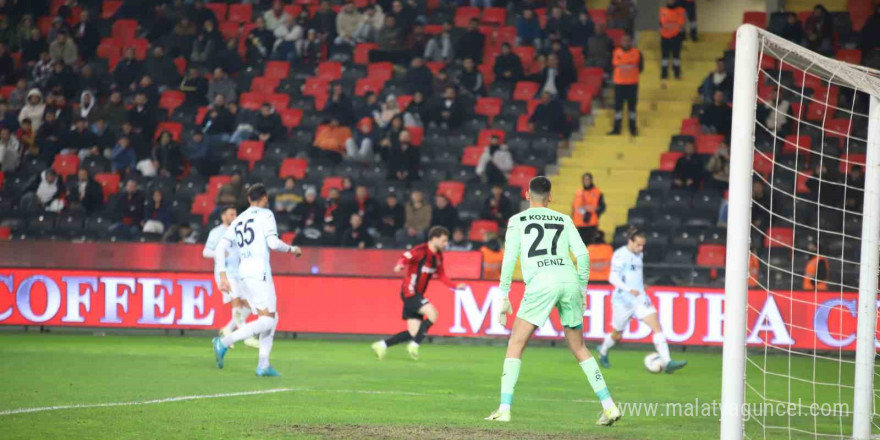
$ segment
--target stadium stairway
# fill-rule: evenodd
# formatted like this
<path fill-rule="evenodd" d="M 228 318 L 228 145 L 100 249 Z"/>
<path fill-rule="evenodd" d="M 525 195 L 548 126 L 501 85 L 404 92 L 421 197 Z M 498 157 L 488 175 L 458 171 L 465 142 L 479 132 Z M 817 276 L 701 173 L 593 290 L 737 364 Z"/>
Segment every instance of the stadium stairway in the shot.
<path fill-rule="evenodd" d="M 689 117 L 697 95 L 697 88 L 706 75 L 714 69 L 714 62 L 729 46 L 731 34 L 727 32 L 712 33 L 702 32 L 698 42 L 686 41 L 682 54 L 682 80 L 660 81 L 660 52 L 659 33 L 655 31 L 643 31 L 639 34 L 638 45 L 645 58 L 645 68 L 640 79 L 638 113 L 639 137 L 630 137 L 624 122 L 624 136 L 606 136 L 613 124 L 613 93 L 606 93 L 604 108 L 595 110 L 594 125 L 586 127 L 583 138 L 573 144 L 570 156 L 560 158 L 558 174 L 554 179 L 554 193 L 556 197 L 551 207 L 570 214 L 572 199 L 584 172 L 592 172 L 597 185 L 605 195 L 607 210 L 599 222 L 609 241 L 616 227 L 626 223 L 628 209 L 634 206 L 639 190 L 645 186 L 651 170 L 658 168 L 660 155 L 667 150 L 671 136 L 679 133 L 682 119 Z"/>

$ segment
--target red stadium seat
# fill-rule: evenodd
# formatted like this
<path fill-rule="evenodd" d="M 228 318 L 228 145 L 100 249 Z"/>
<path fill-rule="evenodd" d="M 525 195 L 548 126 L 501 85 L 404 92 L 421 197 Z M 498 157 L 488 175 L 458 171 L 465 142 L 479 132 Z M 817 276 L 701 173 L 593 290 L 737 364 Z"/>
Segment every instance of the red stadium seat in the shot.
<path fill-rule="evenodd" d="M 467 166 L 473 166 L 475 167 L 478 163 L 486 148 L 487 147 L 481 146 L 467 146 L 462 155 L 461 164 Z"/>
<path fill-rule="evenodd" d="M 719 244 L 701 244 L 698 249 L 696 260 L 696 265 L 703 267 L 724 267 L 726 264 L 726 246 Z"/>
<path fill-rule="evenodd" d="M 308 77 L 303 86 L 302 94 L 308 96 L 328 95 L 329 87 L 329 83 L 328 81 L 313 77 Z"/>
<path fill-rule="evenodd" d="M 76 174 L 79 166 L 79 157 L 75 154 L 56 154 L 52 167 L 61 178 Z"/>
<path fill-rule="evenodd" d="M 785 154 L 799 155 L 801 157 L 805 157 L 808 161 L 812 151 L 811 146 L 812 140 L 809 136 L 792 134 L 785 137 L 785 141 L 782 147 L 782 153 Z"/>
<path fill-rule="evenodd" d="M 298 180 L 305 178 L 307 172 L 308 166 L 307 160 L 298 158 L 286 158 L 282 163 L 279 170 L 279 177 L 283 179 L 290 177 L 292 177 Z"/>
<path fill-rule="evenodd" d="M 506 24 L 506 15 L 507 10 L 505 8 L 497 7 L 490 7 L 484 9 L 482 15 L 481 23 L 488 25 L 502 26 Z"/>
<path fill-rule="evenodd" d="M 219 22 L 225 22 L 226 20 L 228 5 L 224 3 L 207 3 L 205 8 L 212 10 L 216 17 Z"/>
<path fill-rule="evenodd" d="M 135 50 L 135 58 L 142 61 L 146 59 L 149 46 L 149 41 L 145 39 L 135 39 L 129 41 L 126 45 L 126 49 L 130 47 Z"/>
<path fill-rule="evenodd" d="M 398 107 L 402 113 L 405 109 L 406 109 L 413 98 L 412 95 L 400 95 L 396 97 L 398 103 Z"/>
<path fill-rule="evenodd" d="M 587 79 L 591 77 L 603 78 L 604 72 L 603 68 L 593 67 L 585 67 L 578 69 L 578 83 L 588 83 L 592 80 Z"/>
<path fill-rule="evenodd" d="M 590 84 L 578 83 L 570 85 L 568 93 L 567 100 L 578 102 L 592 102 L 593 97 L 599 91 Z"/>
<path fill-rule="evenodd" d="M 250 91 L 256 93 L 267 94 L 274 93 L 279 84 L 280 80 L 277 78 L 256 77 L 251 81 Z"/>
<path fill-rule="evenodd" d="M 53 16 L 42 16 L 37 19 L 37 27 L 40 31 L 41 35 L 45 37 L 47 36 L 52 26 L 53 22 Z"/>
<path fill-rule="evenodd" d="M 593 96 L 598 96 L 601 94 L 602 86 L 604 81 L 602 75 L 584 75 L 583 77 L 579 76 L 578 83 L 572 85 L 572 87 L 576 85 L 580 88 L 582 88 Z"/>
<path fill-rule="evenodd" d="M 283 242 L 288 244 L 292 244 L 296 237 L 296 232 L 286 232 L 281 234 L 280 238 Z"/>
<path fill-rule="evenodd" d="M 813 173 L 810 169 L 806 171 L 798 172 L 797 176 L 796 189 L 796 193 L 809 193 L 810 190 L 806 183 L 812 177 Z"/>
<path fill-rule="evenodd" d="M 492 233 L 497 234 L 499 230 L 498 222 L 493 220 L 474 220 L 471 224 L 470 231 L 468 237 L 469 240 L 479 242 L 485 241 L 485 233 Z"/>
<path fill-rule="evenodd" d="M 136 38 L 137 24 L 136 20 L 126 19 L 121 19 L 114 22 L 112 26 L 112 31 L 111 33 L 112 37 L 118 39 L 120 43 L 125 44 L 135 39 Z"/>
<path fill-rule="evenodd" d="M 219 30 L 224 39 L 227 40 L 237 38 L 240 28 L 240 23 L 226 21 L 228 22 L 221 22 L 219 26 Z"/>
<path fill-rule="evenodd" d="M 615 47 L 620 46 L 622 37 L 626 32 L 622 29 L 607 29 L 606 31 L 607 35 L 611 38 L 614 43 Z"/>
<path fill-rule="evenodd" d="M 527 111 L 527 115 L 531 116 L 534 112 L 536 108 L 541 102 L 540 100 L 536 99 L 532 99 L 526 102 Z"/>
<path fill-rule="evenodd" d="M 102 19 L 108 19 L 112 17 L 120 7 L 122 3 L 122 1 L 105 0 L 102 5 L 102 9 L 101 16 Z"/>
<path fill-rule="evenodd" d="M 534 9 L 535 14 L 538 18 L 541 29 L 545 28 L 547 19 L 547 8 L 545 7 L 543 8 L 538 8 Z"/>
<path fill-rule="evenodd" d="M 251 22 L 252 16 L 252 5 L 248 3 L 238 3 L 229 5 L 228 12 L 228 20 L 232 22 L 241 23 L 246 23 Z"/>
<path fill-rule="evenodd" d="M 767 21 L 767 13 L 760 11 L 744 11 L 742 24 L 751 24 L 762 29 L 766 27 Z"/>
<path fill-rule="evenodd" d="M 516 30 L 515 26 L 504 26 L 502 23 L 502 27 L 497 28 L 495 35 L 495 45 L 499 46 L 505 43 L 515 46 L 516 38 Z"/>
<path fill-rule="evenodd" d="M 190 213 L 202 216 L 202 224 L 206 223 L 208 218 L 215 208 L 215 198 L 208 194 L 199 194 L 194 197 Z"/>
<path fill-rule="evenodd" d="M 592 21 L 599 24 L 607 25 L 607 15 L 606 10 L 602 9 L 588 9 L 588 13 Z"/>
<path fill-rule="evenodd" d="M 584 51 L 583 47 L 577 46 L 573 46 L 568 48 L 569 49 L 575 69 L 580 69 L 584 67 L 585 63 L 585 58 Z"/>
<path fill-rule="evenodd" d="M 268 61 L 265 67 L 263 76 L 267 78 L 285 79 L 289 76 L 290 70 L 290 63 L 285 61 Z"/>
<path fill-rule="evenodd" d="M 11 237 L 11 228 L 6 226 L 0 226 L 0 239 L 5 240 L 9 240 Z"/>
<path fill-rule="evenodd" d="M 830 137 L 837 138 L 844 142 L 849 134 L 851 126 L 851 119 L 835 118 L 826 121 L 824 128 L 825 137 Z"/>
<path fill-rule="evenodd" d="M 203 106 L 205 107 L 200 107 L 197 111 L 195 120 L 196 124 L 197 124 L 201 125 L 203 122 L 208 110 L 208 106 Z"/>
<path fill-rule="evenodd" d="M 338 62 L 334 61 L 326 61 L 320 63 L 317 68 L 316 75 L 317 77 L 331 82 L 340 79 L 342 76 L 342 64 Z"/>
<path fill-rule="evenodd" d="M 169 116 L 179 107 L 185 102 L 185 95 L 183 92 L 175 90 L 165 90 L 160 97 L 159 104 L 159 108 L 167 110 Z"/>
<path fill-rule="evenodd" d="M 827 106 L 822 102 L 817 102 L 811 101 L 807 104 L 806 113 L 803 117 L 810 121 L 823 121 L 828 116 L 834 113 L 834 109 Z"/>
<path fill-rule="evenodd" d="M 0 171 L 0 190 L 4 189 L 3 188 L 4 183 L 5 179 L 5 173 L 2 171 Z"/>
<path fill-rule="evenodd" d="M 291 129 L 298 127 L 301 124 L 303 113 L 302 109 L 285 108 L 277 110 L 280 116 L 283 124 L 286 128 Z"/>
<path fill-rule="evenodd" d="M 380 93 L 384 87 L 384 81 L 380 79 L 366 78 L 362 78 L 357 80 L 355 87 L 355 96 L 364 96 L 367 92 L 371 91 L 378 94 Z"/>
<path fill-rule="evenodd" d="M 724 135 L 714 134 L 716 135 L 704 134 L 696 136 L 696 146 L 698 154 L 713 154 L 717 151 L 724 139 Z"/>
<path fill-rule="evenodd" d="M 103 193 L 104 199 L 106 201 L 114 194 L 118 193 L 121 179 L 120 175 L 117 173 L 99 173 L 94 176 L 94 180 L 101 185 Z"/>
<path fill-rule="evenodd" d="M 446 67 L 446 63 L 444 62 L 440 61 L 438 62 L 426 62 L 425 65 L 431 70 L 434 75 L 437 75 L 439 71 L 445 69 Z"/>
<path fill-rule="evenodd" d="M 693 136 L 695 137 L 699 135 L 701 131 L 700 123 L 698 118 L 688 118 L 682 120 L 681 128 L 680 133 L 683 135 Z"/>
<path fill-rule="evenodd" d="M 763 152 L 756 152 L 753 157 L 753 169 L 757 172 L 761 174 L 768 179 L 773 170 L 774 164 L 774 155 L 770 154 L 765 156 Z"/>
<path fill-rule="evenodd" d="M 866 154 L 857 154 L 851 153 L 849 154 L 842 154 L 840 158 L 839 169 L 840 173 L 848 173 L 850 168 L 855 165 L 859 165 L 864 168 L 866 161 Z"/>
<path fill-rule="evenodd" d="M 817 76 L 806 73 L 801 70 L 795 70 L 791 73 L 793 73 L 796 88 L 797 87 L 802 87 L 813 89 L 819 88 L 823 88 L 827 85 L 822 79 Z"/>
<path fill-rule="evenodd" d="M 321 192 L 320 191 L 321 197 L 325 198 L 329 196 L 329 191 L 332 189 L 336 189 L 341 190 L 343 187 L 343 177 L 333 176 L 324 178 L 322 183 Z"/>
<path fill-rule="evenodd" d="M 182 76 L 185 74 L 188 63 L 187 59 L 182 57 L 178 57 L 173 59 L 173 62 L 179 74 Z"/>
<path fill-rule="evenodd" d="M 537 82 L 525 81 L 520 81 L 516 83 L 513 95 L 513 99 L 517 101 L 529 101 L 534 99 L 540 88 L 540 86 Z"/>
<path fill-rule="evenodd" d="M 264 101 L 265 96 L 263 93 L 249 92 L 245 92 L 240 95 L 239 100 L 239 104 L 241 108 L 246 109 L 255 110 L 259 109 Z"/>
<path fill-rule="evenodd" d="M 265 102 L 271 104 L 276 111 L 287 108 L 291 99 L 290 95 L 282 93 L 272 93 L 274 94 L 265 95 Z"/>
<path fill-rule="evenodd" d="M 664 171 L 673 171 L 679 158 L 683 156 L 683 153 L 679 152 L 665 152 L 661 154 L 659 170 Z"/>
<path fill-rule="evenodd" d="M 464 183 L 455 181 L 443 181 L 438 183 L 436 194 L 442 195 L 448 199 L 452 205 L 458 205 L 463 199 L 465 187 Z"/>
<path fill-rule="evenodd" d="M 249 170 L 252 170 L 254 165 L 257 161 L 262 160 L 264 154 L 265 144 L 263 141 L 242 141 L 239 147 L 237 157 L 239 160 L 243 160 L 249 162 Z"/>
<path fill-rule="evenodd" d="M 471 19 L 480 17 L 480 9 L 477 7 L 461 6 L 456 9 L 454 20 L 454 27 L 467 27 Z"/>
<path fill-rule="evenodd" d="M 410 142 L 413 146 L 417 146 L 417 147 L 421 145 L 424 138 L 424 129 L 421 127 L 407 127 L 406 130 L 410 135 Z"/>
<path fill-rule="evenodd" d="M 505 141 L 506 135 L 505 131 L 498 129 L 482 129 L 479 133 L 477 143 L 478 146 L 488 146 L 490 142 L 491 136 L 498 136 L 502 143 Z"/>
<path fill-rule="evenodd" d="M 121 48 L 119 44 L 115 39 L 111 38 L 106 38 L 101 40 L 97 48 L 96 55 L 100 58 L 107 59 L 120 57 L 122 53 Z"/>
<path fill-rule="evenodd" d="M 512 50 L 521 60 L 523 67 L 524 71 L 528 72 L 529 68 L 532 64 L 534 60 L 535 56 L 535 48 L 530 46 L 514 46 Z"/>
<path fill-rule="evenodd" d="M 232 181 L 231 180 L 232 176 L 228 175 L 216 175 L 210 177 L 206 186 L 206 193 L 213 199 L 215 199 L 221 187 Z"/>
<path fill-rule="evenodd" d="M 158 139 L 162 132 L 167 131 L 170 133 L 175 141 L 180 141 L 183 128 L 183 124 L 176 122 L 160 122 L 157 126 L 155 132 L 154 138 Z"/>
<path fill-rule="evenodd" d="M 529 181 L 537 175 L 537 170 L 535 167 L 523 165 L 516 165 L 512 170 L 507 185 L 520 187 L 524 192 L 528 187 Z"/>
<path fill-rule="evenodd" d="M 303 9 L 302 5 L 296 4 L 292 4 L 294 5 L 285 5 L 283 9 L 284 12 L 288 13 L 291 17 L 295 18 L 299 16 Z"/>
<path fill-rule="evenodd" d="M 531 133 L 532 130 L 529 124 L 529 115 L 519 115 L 517 120 L 516 131 L 519 133 Z"/>
<path fill-rule="evenodd" d="M 501 113 L 502 101 L 500 98 L 492 97 L 481 97 L 477 99 L 475 109 L 476 114 L 486 116 L 490 118 L 490 123 L 493 118 Z"/>
<path fill-rule="evenodd" d="M 378 44 L 372 43 L 360 43 L 355 46 L 353 57 L 353 62 L 358 65 L 365 65 L 369 64 L 369 53 L 370 51 L 378 48 Z"/>
<path fill-rule="evenodd" d="M 443 26 L 439 24 L 426 24 L 424 27 L 424 32 L 429 35 L 438 35 L 442 33 L 442 30 Z"/>
<path fill-rule="evenodd" d="M 857 65 L 861 65 L 862 54 L 860 50 L 856 49 L 845 49 L 841 48 L 836 51 L 835 58 L 838 60 Z"/>
<path fill-rule="evenodd" d="M 790 247 L 793 245 L 794 235 L 794 231 L 792 228 L 780 227 L 771 227 L 766 230 L 766 235 L 764 242 L 764 247 Z"/>
<path fill-rule="evenodd" d="M 393 64 L 389 62 L 378 62 L 374 63 L 370 63 L 367 68 L 367 79 L 376 79 L 384 81 L 392 80 L 393 76 Z"/>
<path fill-rule="evenodd" d="M 482 64 L 478 66 L 478 71 L 482 74 L 483 78 L 484 85 L 488 86 L 494 83 L 495 78 L 494 73 L 493 67 L 487 64 Z"/>

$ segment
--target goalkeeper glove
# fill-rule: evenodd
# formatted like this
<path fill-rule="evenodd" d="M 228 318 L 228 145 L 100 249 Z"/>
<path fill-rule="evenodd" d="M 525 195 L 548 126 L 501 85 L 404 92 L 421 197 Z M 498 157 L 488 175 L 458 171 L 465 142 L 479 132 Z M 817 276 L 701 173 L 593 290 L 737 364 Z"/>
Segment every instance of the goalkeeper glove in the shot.
<path fill-rule="evenodd" d="M 496 303 L 493 309 L 497 311 L 496 320 L 501 326 L 506 326 L 507 322 L 507 315 L 512 313 L 512 308 L 507 294 L 503 294 L 499 293 L 494 299 Z"/>

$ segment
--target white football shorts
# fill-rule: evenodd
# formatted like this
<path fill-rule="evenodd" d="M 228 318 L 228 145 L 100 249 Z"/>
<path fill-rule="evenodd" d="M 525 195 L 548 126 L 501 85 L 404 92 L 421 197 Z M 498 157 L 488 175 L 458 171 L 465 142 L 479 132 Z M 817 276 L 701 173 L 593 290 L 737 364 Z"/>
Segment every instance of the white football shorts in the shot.
<path fill-rule="evenodd" d="M 221 291 L 223 299 L 223 304 L 227 304 L 233 299 L 240 299 L 244 298 L 241 292 L 241 280 L 234 276 L 227 276 L 228 281 L 230 285 L 230 292 L 223 292 Z M 218 287 L 220 283 L 220 279 L 218 275 L 215 279 Z"/>
<path fill-rule="evenodd" d="M 656 309 L 652 303 L 650 297 L 644 293 L 637 296 L 633 296 L 631 301 L 624 301 L 612 299 L 612 313 L 613 311 L 612 324 L 613 328 L 618 331 L 623 331 L 626 327 L 633 316 L 640 320 L 647 316 L 657 313 Z M 632 295 L 628 293 L 623 293 L 626 295 Z"/>
<path fill-rule="evenodd" d="M 253 314 L 257 314 L 257 310 L 267 310 L 271 313 L 276 313 L 276 296 L 274 284 L 271 280 L 267 281 L 256 279 L 248 278 L 239 280 L 242 298 L 247 300 L 251 308 Z"/>

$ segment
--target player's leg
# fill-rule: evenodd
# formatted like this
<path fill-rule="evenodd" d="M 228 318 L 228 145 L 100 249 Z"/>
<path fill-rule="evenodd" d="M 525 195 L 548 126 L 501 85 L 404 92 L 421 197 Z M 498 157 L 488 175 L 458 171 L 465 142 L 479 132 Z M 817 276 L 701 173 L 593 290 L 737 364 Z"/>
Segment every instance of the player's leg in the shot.
<path fill-rule="evenodd" d="M 650 327 L 653 333 L 652 340 L 656 350 L 664 364 L 664 370 L 668 373 L 672 373 L 677 370 L 682 368 L 688 363 L 685 361 L 680 361 L 672 360 L 666 338 L 659 323 L 656 311 L 649 313 L 640 318 L 644 323 Z"/>
<path fill-rule="evenodd" d="M 271 281 L 267 281 L 246 279 L 241 281 L 240 285 L 253 306 L 257 311 L 258 318 L 237 329 L 231 334 L 223 338 L 215 338 L 213 343 L 219 369 L 223 367 L 223 358 L 228 347 L 236 342 L 262 334 L 273 329 L 276 323 L 275 314 L 275 297 L 274 286 Z"/>
<path fill-rule="evenodd" d="M 661 79 L 668 79 L 668 73 L 669 59 L 671 55 L 671 39 L 661 38 Z"/>
<path fill-rule="evenodd" d="M 421 307 L 418 312 L 424 319 L 418 322 L 418 327 L 414 335 L 410 327 L 410 334 L 412 335 L 412 339 L 408 345 L 407 349 L 409 354 L 413 359 L 418 360 L 419 356 L 419 346 L 426 335 L 427 332 L 437 319 L 438 317 L 438 311 L 432 304 L 428 302 Z"/>
<path fill-rule="evenodd" d="M 633 314 L 633 306 L 624 302 L 612 300 L 612 331 L 606 335 L 602 343 L 598 348 L 599 360 L 604 368 L 610 368 L 609 351 L 622 338 L 622 332 L 628 324 Z"/>
<path fill-rule="evenodd" d="M 620 135 L 622 127 L 623 109 L 625 98 L 625 92 L 626 86 L 622 85 L 614 85 L 614 125 L 612 131 L 607 134 L 610 135 Z"/>
<path fill-rule="evenodd" d="M 403 306 L 402 317 L 407 323 L 407 329 L 392 336 L 386 339 L 378 341 L 372 344 L 371 348 L 380 360 L 384 358 L 388 347 L 398 344 L 410 341 L 417 334 L 422 321 L 422 316 L 418 310 L 428 301 L 419 295 L 410 297 L 403 297 Z"/>
<path fill-rule="evenodd" d="M 217 332 L 222 338 L 230 334 L 235 330 L 236 326 L 236 322 L 237 310 L 234 299 L 231 292 L 225 292 L 221 291 L 222 299 L 223 304 L 230 304 L 231 310 L 231 319 Z M 219 277 L 215 277 L 216 283 L 219 287 L 220 281 Z"/>
<path fill-rule="evenodd" d="M 230 277 L 229 282 L 231 291 L 230 295 L 232 299 L 233 314 L 233 318 L 236 328 L 244 326 L 248 317 L 251 313 L 251 309 L 249 304 L 246 300 L 241 287 L 241 280 L 235 277 Z M 244 340 L 244 344 L 252 348 L 259 348 L 259 341 L 255 336 Z"/>

